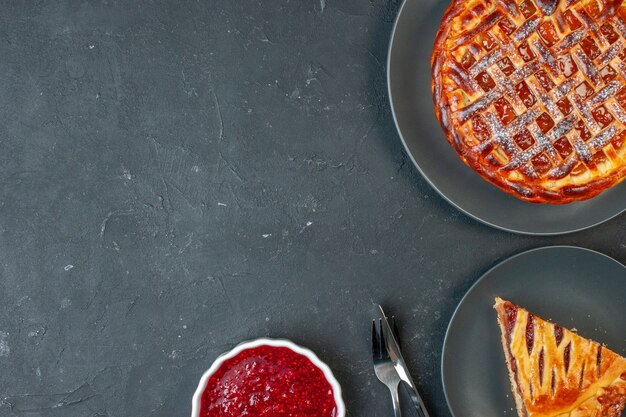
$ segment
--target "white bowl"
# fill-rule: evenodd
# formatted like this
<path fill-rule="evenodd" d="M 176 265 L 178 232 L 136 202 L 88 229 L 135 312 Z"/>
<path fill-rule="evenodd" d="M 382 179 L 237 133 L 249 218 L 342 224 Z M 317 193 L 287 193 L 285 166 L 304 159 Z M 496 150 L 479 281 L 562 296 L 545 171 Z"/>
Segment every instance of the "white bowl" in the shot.
<path fill-rule="evenodd" d="M 192 417 L 200 417 L 200 409 L 201 397 L 210 376 L 218 370 L 225 360 L 229 359 L 234 357 L 244 350 L 261 346 L 285 347 L 290 349 L 295 352 L 305 356 L 316 366 L 322 371 L 326 379 L 332 387 L 337 412 L 336 417 L 345 417 L 345 406 L 341 394 L 341 387 L 328 366 L 324 363 L 310 350 L 299 346 L 288 340 L 282 339 L 259 338 L 254 340 L 242 343 L 237 346 L 230 351 L 223 354 L 217 358 L 209 369 L 205 372 L 201 378 L 192 400 Z"/>

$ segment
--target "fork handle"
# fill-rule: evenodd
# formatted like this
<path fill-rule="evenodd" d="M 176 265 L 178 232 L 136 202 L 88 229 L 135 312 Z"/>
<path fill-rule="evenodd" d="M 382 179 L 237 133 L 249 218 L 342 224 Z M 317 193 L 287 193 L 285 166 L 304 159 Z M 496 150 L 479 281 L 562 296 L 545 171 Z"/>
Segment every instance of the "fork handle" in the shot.
<path fill-rule="evenodd" d="M 389 387 L 392 399 L 392 403 L 395 417 L 402 417 L 401 408 L 400 410 L 399 393 L 399 385 L 394 386 L 396 387 L 390 386 L 392 387 Z"/>

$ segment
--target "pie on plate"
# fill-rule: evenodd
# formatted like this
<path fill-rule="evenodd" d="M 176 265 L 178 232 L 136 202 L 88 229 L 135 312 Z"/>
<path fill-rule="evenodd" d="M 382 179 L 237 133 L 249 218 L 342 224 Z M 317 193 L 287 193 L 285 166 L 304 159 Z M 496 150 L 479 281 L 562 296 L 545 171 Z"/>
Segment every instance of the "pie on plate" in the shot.
<path fill-rule="evenodd" d="M 544 320 L 522 308 L 500 298 L 496 298 L 495 308 L 497 313 L 511 386 L 519 417 L 619 417 L 626 403 L 626 359 L 596 342 L 582 337 L 571 331 Z"/>
<path fill-rule="evenodd" d="M 448 140 L 462 160 L 487 180 L 508 193 L 528 202 L 561 204 L 593 197 L 624 179 L 626 175 L 626 14 L 626 5 L 620 0 L 453 0 L 445 14 L 436 39 L 431 59 L 433 97 L 436 115 Z"/>

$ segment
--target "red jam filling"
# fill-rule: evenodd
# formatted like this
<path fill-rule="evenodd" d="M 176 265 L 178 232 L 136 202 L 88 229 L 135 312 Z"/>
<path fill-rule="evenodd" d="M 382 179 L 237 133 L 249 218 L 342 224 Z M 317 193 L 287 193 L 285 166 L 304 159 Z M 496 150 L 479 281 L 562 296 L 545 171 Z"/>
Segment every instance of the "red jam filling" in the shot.
<path fill-rule="evenodd" d="M 561 158 L 565 159 L 572 153 L 573 149 L 567 138 L 563 136 L 552 144 L 554 147 L 561 157 Z M 556 342 L 558 347 L 563 336 L 563 332 L 562 328 L 556 327 L 554 331 L 555 337 Z"/>
<path fill-rule="evenodd" d="M 542 132 L 542 133 L 546 134 L 549 131 L 554 127 L 554 122 L 553 120 L 548 114 L 544 112 L 536 119 L 537 124 Z"/>
<path fill-rule="evenodd" d="M 591 111 L 593 117 L 599 125 L 603 128 L 607 127 L 614 119 L 610 112 L 602 105 L 597 108 Z"/>
<path fill-rule="evenodd" d="M 581 139 L 583 140 L 587 140 L 591 138 L 592 137 L 591 133 L 586 126 L 582 120 L 578 120 L 574 125 L 574 130 L 576 130 L 579 134 Z"/>
<path fill-rule="evenodd" d="M 475 136 L 482 142 L 488 140 L 491 136 L 489 129 L 486 124 L 480 116 L 475 116 L 472 120 L 472 125 Z"/>
<path fill-rule="evenodd" d="M 538 26 L 538 32 L 543 39 L 546 43 L 548 47 L 550 47 L 557 43 L 559 39 L 556 29 L 552 23 L 548 20 Z"/>
<path fill-rule="evenodd" d="M 567 115 L 572 112 L 573 108 L 570 102 L 566 97 L 563 98 L 557 102 L 557 105 L 564 116 Z"/>
<path fill-rule="evenodd" d="M 519 52 L 525 62 L 528 62 L 535 58 L 535 55 L 530 47 L 527 42 L 525 42 L 519 46 L 518 49 Z"/>
<path fill-rule="evenodd" d="M 536 12 L 536 8 L 533 4 L 531 0 L 524 0 L 519 6 L 522 13 L 527 20 L 530 17 Z"/>
<path fill-rule="evenodd" d="M 538 365 L 539 367 L 539 373 L 540 385 L 543 385 L 544 371 L 544 350 L 543 347 L 540 353 Z"/>
<path fill-rule="evenodd" d="M 575 30 L 582 26 L 582 24 L 579 19 L 575 17 L 571 10 L 566 10 L 563 14 L 564 18 L 571 30 Z"/>
<path fill-rule="evenodd" d="M 568 372 L 570 364 L 571 346 L 571 342 L 565 347 L 564 352 L 564 365 L 566 373 Z"/>
<path fill-rule="evenodd" d="M 514 136 L 514 140 L 519 147 L 524 150 L 525 150 L 531 147 L 535 142 L 535 141 L 530 132 L 526 129 L 525 128 L 522 132 Z"/>
<path fill-rule="evenodd" d="M 515 111 L 508 101 L 505 98 L 501 97 L 494 101 L 494 106 L 499 119 L 505 125 L 506 125 L 515 119 L 516 115 Z"/>
<path fill-rule="evenodd" d="M 517 315 L 517 308 L 510 303 L 506 303 L 504 306 L 506 316 L 506 321 L 505 326 L 506 330 L 507 340 L 510 345 L 511 339 L 513 329 L 515 326 Z"/>
<path fill-rule="evenodd" d="M 548 172 L 552 166 L 549 158 L 544 154 L 546 153 L 542 153 L 530 159 L 535 169 L 541 174 Z M 531 353 L 534 340 L 534 331 L 532 327 L 527 328 L 526 338 L 529 354 Z"/>
<path fill-rule="evenodd" d="M 322 371 L 305 356 L 285 347 L 261 346 L 248 349 L 225 361 L 209 379 L 201 397 L 200 417 L 238 417 L 242 416 L 301 417 L 334 417 L 337 413 L 336 404 L 331 386 Z"/>
<path fill-rule="evenodd" d="M 522 101 L 524 105 L 528 108 L 532 107 L 535 104 L 536 100 L 525 81 L 521 81 L 520 83 L 515 86 L 516 91 L 518 95 Z"/>
<path fill-rule="evenodd" d="M 619 40 L 619 35 L 617 34 L 613 28 L 609 23 L 604 23 L 606 24 L 602 25 L 600 29 L 602 33 L 611 45 L 612 44 Z"/>
<path fill-rule="evenodd" d="M 526 340 L 527 348 L 529 355 L 532 353 L 534 344 L 534 317 L 532 314 L 528 314 L 528 318 L 526 328 Z"/>

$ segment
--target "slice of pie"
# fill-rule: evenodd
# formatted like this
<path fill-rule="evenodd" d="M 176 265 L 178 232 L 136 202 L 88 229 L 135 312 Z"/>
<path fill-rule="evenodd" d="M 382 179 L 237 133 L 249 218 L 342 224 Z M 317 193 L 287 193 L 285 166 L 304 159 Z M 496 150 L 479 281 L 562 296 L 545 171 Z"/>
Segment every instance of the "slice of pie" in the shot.
<path fill-rule="evenodd" d="M 626 403 L 626 359 L 596 342 L 584 338 L 568 330 L 546 321 L 507 301 L 497 298 L 494 307 L 497 312 L 511 385 L 519 417 L 619 417 Z"/>

